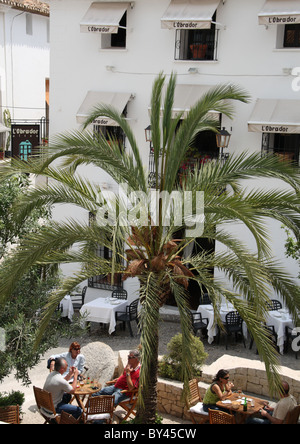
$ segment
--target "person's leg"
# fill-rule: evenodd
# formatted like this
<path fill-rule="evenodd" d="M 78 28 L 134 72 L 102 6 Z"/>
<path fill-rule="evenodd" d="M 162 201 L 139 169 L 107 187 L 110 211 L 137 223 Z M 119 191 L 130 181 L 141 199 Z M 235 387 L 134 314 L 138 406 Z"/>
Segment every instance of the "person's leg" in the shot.
<path fill-rule="evenodd" d="M 70 395 L 66 394 L 65 396 L 64 394 L 62 401 L 58 404 L 56 408 L 56 412 L 60 414 L 63 410 L 64 411 L 69 414 L 70 414 L 76 419 L 77 419 L 81 416 L 82 412 L 82 410 L 77 406 L 70 404 L 69 404 L 71 397 Z"/>

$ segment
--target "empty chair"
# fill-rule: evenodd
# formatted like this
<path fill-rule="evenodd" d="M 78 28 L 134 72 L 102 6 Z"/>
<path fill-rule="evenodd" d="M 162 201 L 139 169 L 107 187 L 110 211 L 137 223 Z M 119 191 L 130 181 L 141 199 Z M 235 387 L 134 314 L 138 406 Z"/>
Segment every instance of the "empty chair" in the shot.
<path fill-rule="evenodd" d="M 212 424 L 235 424 L 235 419 L 234 415 L 229 414 L 222 411 L 210 409 L 208 409 L 209 411 L 209 423 Z"/>
<path fill-rule="evenodd" d="M 211 300 L 208 294 L 209 293 L 204 293 L 204 294 L 200 296 L 199 304 L 202 305 L 209 305 L 211 304 Z"/>
<path fill-rule="evenodd" d="M 90 396 L 86 405 L 85 422 L 102 421 L 106 422 L 108 424 L 112 423 L 114 407 L 114 396 L 106 395 L 100 396 L 93 396 L 95 397 Z"/>
<path fill-rule="evenodd" d="M 3 422 L 9 424 L 20 424 L 19 409 L 19 405 L 14 405 L 12 406 L 0 407 L 0 422 Z"/>
<path fill-rule="evenodd" d="M 280 301 L 272 299 L 272 300 L 269 301 L 271 302 L 267 302 L 267 307 L 269 311 L 275 311 L 281 309 L 282 309 L 282 305 Z"/>
<path fill-rule="evenodd" d="M 202 318 L 202 314 L 199 312 L 193 312 L 189 310 L 189 312 L 192 328 L 195 336 L 197 335 L 197 331 L 200 330 L 203 332 L 203 331 L 207 329 L 208 323 L 208 319 L 206 318 Z"/>
<path fill-rule="evenodd" d="M 81 418 L 77 419 L 75 419 L 72 415 L 67 413 L 68 412 L 62 411 L 60 417 L 59 425 L 60 424 L 79 424 Z"/>
<path fill-rule="evenodd" d="M 186 400 L 186 404 L 191 420 L 194 424 L 201 424 L 209 422 L 209 414 L 203 410 L 203 404 L 197 380 L 193 379 L 193 380 L 189 381 L 189 394 Z"/>
<path fill-rule="evenodd" d="M 226 334 L 226 350 L 228 347 L 228 336 L 229 336 L 233 334 L 235 335 L 236 342 L 239 332 L 242 336 L 243 342 L 244 343 L 244 347 L 246 347 L 245 340 L 243 333 L 242 324 L 243 326 L 243 320 L 237 311 L 232 311 L 226 314 L 224 326 Z"/>
<path fill-rule="evenodd" d="M 132 329 L 131 324 L 132 321 L 136 321 L 137 325 L 139 325 L 138 322 L 138 307 L 139 299 L 134 300 L 129 306 L 126 307 L 126 312 L 116 312 L 116 319 L 117 323 L 119 321 L 123 322 L 123 326 L 125 331 L 125 325 L 127 324 L 129 328 L 130 334 L 133 338 L 133 333 Z"/>
<path fill-rule="evenodd" d="M 124 289 L 120 289 L 122 288 L 115 290 L 113 290 L 111 297 L 114 298 L 123 300 L 127 300 L 127 295 L 128 297 L 127 291 Z"/>
<path fill-rule="evenodd" d="M 277 343 L 278 336 L 273 325 L 268 326 L 265 324 L 264 326 L 266 334 L 270 339 L 272 339 L 274 345 L 278 350 Z M 254 341 L 253 337 L 251 337 L 251 339 L 249 349 L 253 349 L 252 348 Z M 256 350 L 256 354 L 258 354 L 258 350 Z"/>
<path fill-rule="evenodd" d="M 80 310 L 79 309 L 84 305 L 87 288 L 87 286 L 83 287 L 83 288 L 81 293 L 72 294 L 70 295 L 74 310 L 76 309 Z"/>
<path fill-rule="evenodd" d="M 288 351 L 290 342 L 292 343 L 294 340 L 298 338 L 298 335 L 294 329 L 288 326 L 286 326 L 286 338 L 285 349 L 286 353 Z M 298 359 L 298 353 L 296 349 L 292 351 L 296 352 L 295 353 L 295 358 Z"/>

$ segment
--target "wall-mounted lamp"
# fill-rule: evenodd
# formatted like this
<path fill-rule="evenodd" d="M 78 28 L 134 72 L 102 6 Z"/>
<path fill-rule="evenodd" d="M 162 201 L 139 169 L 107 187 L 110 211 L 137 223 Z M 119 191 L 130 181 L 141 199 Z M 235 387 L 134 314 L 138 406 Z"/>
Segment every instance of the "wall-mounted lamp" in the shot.
<path fill-rule="evenodd" d="M 224 148 L 228 148 L 231 136 L 231 135 L 223 126 L 223 129 L 219 131 L 220 132 L 216 134 L 216 139 L 217 147 L 223 150 Z"/>
<path fill-rule="evenodd" d="M 152 134 L 151 125 L 150 125 L 146 128 L 145 129 L 145 136 L 146 142 L 150 142 L 151 144 L 152 140 Z"/>

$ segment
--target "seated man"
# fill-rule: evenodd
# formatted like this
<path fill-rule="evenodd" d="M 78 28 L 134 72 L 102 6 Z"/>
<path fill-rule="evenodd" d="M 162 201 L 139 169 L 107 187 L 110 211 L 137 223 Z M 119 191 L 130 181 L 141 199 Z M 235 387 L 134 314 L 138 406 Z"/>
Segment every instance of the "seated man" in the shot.
<path fill-rule="evenodd" d="M 128 358 L 128 362 L 126 366 L 122 375 L 118 378 L 113 381 L 113 385 L 105 387 L 101 390 L 92 396 L 107 395 L 114 395 L 115 398 L 114 402 L 115 406 L 121 402 L 125 399 L 128 398 L 128 394 L 124 393 L 120 393 L 124 390 L 131 390 L 138 387 L 139 383 L 140 367 L 140 354 L 138 350 L 133 350 L 129 352 Z"/>
<path fill-rule="evenodd" d="M 78 368 L 71 367 L 66 377 L 64 379 L 63 375 L 66 371 L 68 364 L 64 358 L 56 358 L 55 364 L 54 371 L 49 374 L 44 385 L 44 389 L 52 394 L 53 403 L 57 413 L 64 411 L 70 414 L 77 419 L 81 416 L 82 410 L 78 407 L 74 405 L 69 404 L 71 399 L 71 395 L 75 392 L 77 384 L 78 372 Z M 70 385 L 68 381 L 74 377 L 72 384 Z"/>
<path fill-rule="evenodd" d="M 283 424 L 284 421 L 287 415 L 293 408 L 297 406 L 296 400 L 289 392 L 289 384 L 285 381 L 283 381 L 282 384 L 280 396 L 281 398 L 274 408 L 272 408 L 267 405 L 260 412 L 261 418 L 249 418 L 246 423 L 255 424 Z"/>

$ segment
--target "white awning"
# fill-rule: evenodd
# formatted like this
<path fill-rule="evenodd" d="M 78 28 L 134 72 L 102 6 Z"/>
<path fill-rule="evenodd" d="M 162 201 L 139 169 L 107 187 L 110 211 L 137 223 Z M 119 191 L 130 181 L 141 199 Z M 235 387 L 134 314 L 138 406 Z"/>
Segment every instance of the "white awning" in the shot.
<path fill-rule="evenodd" d="M 300 0 L 267 0 L 264 5 L 262 9 L 258 15 L 259 19 L 259 24 L 263 25 L 292 24 L 300 23 Z"/>
<path fill-rule="evenodd" d="M 258 99 L 248 122 L 248 131 L 253 132 L 287 134 L 300 134 L 300 100 L 276 99 Z"/>
<path fill-rule="evenodd" d="M 99 33 L 108 34 L 117 33 L 118 31 L 120 21 L 131 3 L 125 2 L 106 2 L 102 3 L 96 2 L 92 3 L 90 7 L 80 23 L 80 28 L 81 32 L 92 33 Z"/>
<path fill-rule="evenodd" d="M 161 24 L 162 28 L 171 29 L 186 29 L 190 30 L 197 29 L 211 29 L 212 18 L 221 0 L 172 0 L 169 6 L 161 19 Z"/>
<path fill-rule="evenodd" d="M 77 113 L 76 118 L 78 123 L 83 124 L 87 118 L 96 106 L 101 105 L 109 105 L 113 107 L 119 111 L 120 115 L 122 114 L 128 102 L 132 96 L 131 93 L 111 92 L 103 92 L 89 91 L 86 96 L 82 104 Z M 107 126 L 118 126 L 115 121 L 105 116 L 99 116 L 93 123 L 98 125 Z"/>
<path fill-rule="evenodd" d="M 181 84 L 177 84 L 175 89 L 173 106 L 172 109 L 172 116 L 174 119 L 182 112 L 182 119 L 186 118 L 190 110 L 201 98 L 201 97 L 213 87 L 212 85 L 203 85 Z M 213 110 L 210 110 L 209 114 L 211 118 L 219 118 L 219 113 Z M 151 109 L 149 106 L 149 112 Z"/>

